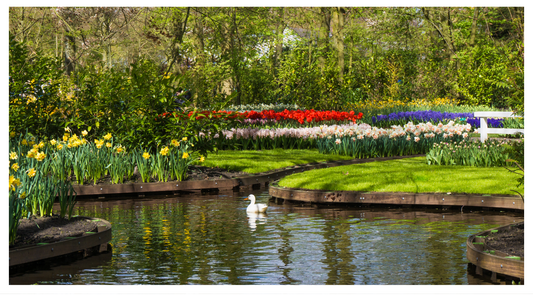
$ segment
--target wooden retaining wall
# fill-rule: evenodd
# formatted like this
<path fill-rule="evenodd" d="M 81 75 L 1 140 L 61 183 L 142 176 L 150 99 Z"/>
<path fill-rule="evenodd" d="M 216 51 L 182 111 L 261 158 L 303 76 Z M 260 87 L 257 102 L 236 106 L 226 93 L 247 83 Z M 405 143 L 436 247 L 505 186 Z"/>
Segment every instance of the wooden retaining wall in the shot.
<path fill-rule="evenodd" d="M 97 222 L 97 228 L 96 232 L 91 232 L 85 233 L 81 236 L 77 237 L 67 237 L 57 242 L 49 243 L 43 243 L 28 247 L 18 248 L 10 250 L 9 255 L 9 267 L 51 258 L 81 251 L 83 251 L 97 247 L 99 252 L 103 252 L 107 250 L 107 243 L 112 239 L 111 225 L 108 221 L 97 218 L 91 218 L 87 217 L 87 219 Z"/>
<path fill-rule="evenodd" d="M 471 207 L 482 208 L 493 208 L 524 211 L 524 204 L 521 198 L 516 196 L 494 195 L 456 194 L 451 195 L 438 193 L 406 193 L 384 192 L 333 191 L 313 190 L 308 190 L 278 187 L 276 184 L 269 186 L 269 194 L 277 198 L 293 201 L 312 203 L 347 204 L 369 204 L 396 205 L 441 206 L 439 207 L 454 206 L 467 208 Z"/>

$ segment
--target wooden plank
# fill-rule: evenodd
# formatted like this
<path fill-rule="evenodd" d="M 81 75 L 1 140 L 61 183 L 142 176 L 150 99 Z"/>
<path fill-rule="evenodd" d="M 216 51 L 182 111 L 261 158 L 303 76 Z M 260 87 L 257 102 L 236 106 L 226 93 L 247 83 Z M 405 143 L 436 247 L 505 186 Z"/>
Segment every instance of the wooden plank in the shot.
<path fill-rule="evenodd" d="M 287 188 L 282 188 L 276 185 L 269 186 L 269 194 L 275 197 L 293 201 L 319 203 L 343 203 L 366 204 L 382 204 L 405 205 L 438 206 L 446 206 L 495 208 L 519 210 L 524 210 L 524 203 L 520 197 L 510 196 L 491 196 L 458 194 L 458 195 L 453 194 L 449 195 L 445 194 L 417 193 L 362 192 L 352 191 L 339 191 L 335 192 L 316 190 L 302 190 Z"/>

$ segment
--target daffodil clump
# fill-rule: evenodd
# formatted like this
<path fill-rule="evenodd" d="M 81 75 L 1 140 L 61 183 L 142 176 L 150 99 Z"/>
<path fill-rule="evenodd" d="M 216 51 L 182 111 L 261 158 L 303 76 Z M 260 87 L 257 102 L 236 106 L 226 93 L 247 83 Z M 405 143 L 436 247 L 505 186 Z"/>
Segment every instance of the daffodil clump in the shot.
<path fill-rule="evenodd" d="M 10 243 L 14 242 L 19 219 L 24 216 L 37 215 L 51 215 L 54 201 L 57 195 L 60 203 L 60 216 L 71 215 L 75 202 L 75 193 L 72 186 L 74 182 L 80 185 L 92 183 L 96 184 L 109 177 L 115 185 L 135 178 L 135 171 L 136 167 L 143 182 L 157 181 L 164 182 L 171 180 L 181 181 L 186 179 L 189 166 L 194 162 L 204 160 L 204 156 L 196 157 L 193 151 L 194 144 L 185 137 L 180 140 L 174 139 L 167 145 L 160 147 L 155 151 L 140 147 L 130 152 L 123 146 L 114 142 L 112 133 L 107 133 L 101 138 L 88 139 L 89 132 L 85 130 L 76 135 L 68 126 L 60 139 L 38 140 L 33 136 L 28 134 L 24 135 L 10 131 L 9 172 L 10 222 Z"/>

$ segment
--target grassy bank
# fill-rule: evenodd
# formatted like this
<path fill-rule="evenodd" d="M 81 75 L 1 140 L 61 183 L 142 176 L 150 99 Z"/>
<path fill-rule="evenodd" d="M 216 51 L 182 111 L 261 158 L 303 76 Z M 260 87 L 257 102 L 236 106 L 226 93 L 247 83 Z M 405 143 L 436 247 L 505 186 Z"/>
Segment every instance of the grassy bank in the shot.
<path fill-rule="evenodd" d="M 218 167 L 235 171 L 241 171 L 249 173 L 259 173 L 290 166 L 327 161 L 342 160 L 352 159 L 348 156 L 320 154 L 317 149 L 295 150 L 273 149 L 275 150 L 264 150 L 258 151 L 248 150 L 244 151 L 222 150 L 217 154 L 213 153 L 209 154 L 205 161 L 200 165 L 208 167 Z"/>
<path fill-rule="evenodd" d="M 426 164 L 425 156 L 405 159 L 352 165 L 309 171 L 285 177 L 279 182 L 280 186 L 295 188 L 343 191 L 410 192 L 419 193 L 426 192 L 447 193 L 500 194 L 517 195 L 510 190 L 516 190 L 516 176 L 508 172 L 505 168 L 499 167 L 484 168 L 461 166 L 431 166 Z M 523 187 L 519 190 L 523 195 Z"/>

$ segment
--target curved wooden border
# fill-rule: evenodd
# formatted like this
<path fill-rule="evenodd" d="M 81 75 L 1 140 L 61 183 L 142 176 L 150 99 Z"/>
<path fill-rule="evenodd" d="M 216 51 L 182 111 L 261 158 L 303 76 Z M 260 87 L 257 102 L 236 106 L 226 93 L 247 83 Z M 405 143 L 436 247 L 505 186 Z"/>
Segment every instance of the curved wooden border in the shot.
<path fill-rule="evenodd" d="M 520 197 L 500 195 L 455 194 L 427 193 L 376 192 L 341 191 L 306 190 L 302 189 L 283 188 L 275 185 L 269 186 L 269 194 L 274 197 L 281 198 L 286 200 L 311 203 L 348 204 L 416 205 L 425 206 L 447 206 L 470 207 L 493 208 L 519 210 L 524 211 L 524 203 Z"/>
<path fill-rule="evenodd" d="M 519 223 L 515 223 L 496 228 L 491 229 L 469 236 L 467 243 L 467 258 L 470 262 L 478 267 L 495 273 L 514 277 L 519 279 L 523 285 L 524 275 L 524 258 L 520 258 L 520 260 L 507 258 L 504 258 L 510 255 L 496 250 L 493 255 L 485 252 L 485 240 L 483 237 L 495 230 L 500 230 L 517 225 L 524 224 L 524 222 Z M 493 277 L 495 277 L 494 273 Z"/>
<path fill-rule="evenodd" d="M 67 237 L 57 242 L 50 243 L 43 245 L 38 245 L 11 250 L 9 253 L 9 267 L 13 266 L 55 257 L 95 247 L 100 246 L 99 251 L 105 251 L 107 247 L 107 243 L 112 239 L 112 233 L 111 224 L 105 220 L 97 218 L 83 217 L 97 222 L 97 232 L 85 233 L 79 237 Z"/>
<path fill-rule="evenodd" d="M 292 174 L 302 172 L 307 170 L 334 167 L 336 166 L 379 161 L 383 161 L 424 156 L 425 155 L 410 155 L 408 156 L 403 156 L 380 158 L 354 159 L 348 160 L 306 164 L 290 167 L 276 171 L 250 175 L 231 179 L 202 180 L 188 181 L 176 181 L 160 183 L 139 183 L 117 184 L 93 185 L 73 185 L 74 189 L 78 197 L 83 196 L 106 196 L 122 194 L 134 194 L 143 195 L 148 193 L 165 192 L 179 192 L 184 191 L 216 189 L 221 190 L 231 190 L 246 186 L 263 186 L 283 177 Z"/>

